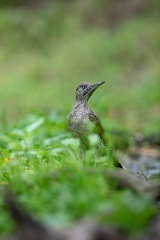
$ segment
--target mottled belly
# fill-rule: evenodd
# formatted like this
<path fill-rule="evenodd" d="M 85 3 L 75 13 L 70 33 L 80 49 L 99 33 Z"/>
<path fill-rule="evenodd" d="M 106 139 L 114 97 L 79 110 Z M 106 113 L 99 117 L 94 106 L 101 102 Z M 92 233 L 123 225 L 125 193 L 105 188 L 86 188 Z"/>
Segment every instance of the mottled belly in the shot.
<path fill-rule="evenodd" d="M 86 137 L 94 130 L 90 128 L 94 127 L 93 126 L 93 124 L 88 120 L 90 119 L 85 118 L 87 119 L 79 119 L 79 122 L 76 118 L 76 120 L 71 120 L 68 122 L 70 131 L 74 137 L 78 138 L 82 139 L 80 138 Z"/>

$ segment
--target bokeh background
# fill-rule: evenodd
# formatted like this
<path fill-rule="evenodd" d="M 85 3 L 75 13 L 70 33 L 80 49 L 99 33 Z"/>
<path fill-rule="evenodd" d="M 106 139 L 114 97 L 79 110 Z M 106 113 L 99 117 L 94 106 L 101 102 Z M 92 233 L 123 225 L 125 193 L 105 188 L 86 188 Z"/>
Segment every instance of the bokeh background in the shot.
<path fill-rule="evenodd" d="M 55 0 L 27 0 L 1 0 L 0 5 L 0 71 L 1 75 L 0 82 L 0 121 L 1 125 L 12 124 L 20 118 L 31 112 L 41 112 L 45 114 L 54 110 L 59 112 L 65 117 L 73 106 L 75 98 L 74 93 L 78 84 L 85 81 L 94 83 L 100 81 L 106 82 L 92 97 L 89 104 L 102 119 L 111 119 L 115 124 L 132 132 L 157 132 L 160 128 L 160 64 L 160 2 L 156 0 L 69 0 Z"/>

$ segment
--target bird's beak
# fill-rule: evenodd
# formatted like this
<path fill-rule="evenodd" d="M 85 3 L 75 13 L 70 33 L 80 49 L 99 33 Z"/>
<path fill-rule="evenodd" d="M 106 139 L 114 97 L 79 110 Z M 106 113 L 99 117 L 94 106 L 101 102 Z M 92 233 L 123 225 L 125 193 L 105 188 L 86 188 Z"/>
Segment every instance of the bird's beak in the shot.
<path fill-rule="evenodd" d="M 103 82 L 99 82 L 94 84 L 92 84 L 92 89 L 94 90 L 98 88 L 100 86 L 106 82 L 104 80 Z"/>
<path fill-rule="evenodd" d="M 101 81 L 103 82 L 99 82 L 97 83 L 99 86 L 105 83 L 105 81 Z"/>
<path fill-rule="evenodd" d="M 96 89 L 104 83 L 106 82 L 104 80 L 103 82 L 99 82 L 94 84 L 91 84 L 88 89 L 89 94 L 87 95 L 90 97 Z"/>
<path fill-rule="evenodd" d="M 96 89 L 104 83 L 106 83 L 104 81 L 102 82 L 98 82 L 94 84 L 90 84 L 87 91 L 88 99 L 90 98 L 90 97 Z"/>

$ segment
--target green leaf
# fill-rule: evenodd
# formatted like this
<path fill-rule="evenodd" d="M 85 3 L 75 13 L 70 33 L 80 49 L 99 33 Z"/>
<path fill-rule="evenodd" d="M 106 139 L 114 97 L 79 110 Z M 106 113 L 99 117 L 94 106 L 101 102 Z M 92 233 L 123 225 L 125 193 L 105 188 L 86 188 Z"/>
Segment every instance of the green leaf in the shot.
<path fill-rule="evenodd" d="M 38 128 L 44 124 L 45 120 L 45 118 L 43 117 L 39 118 L 38 120 L 31 124 L 25 127 L 25 130 L 29 133 L 31 133 Z"/>

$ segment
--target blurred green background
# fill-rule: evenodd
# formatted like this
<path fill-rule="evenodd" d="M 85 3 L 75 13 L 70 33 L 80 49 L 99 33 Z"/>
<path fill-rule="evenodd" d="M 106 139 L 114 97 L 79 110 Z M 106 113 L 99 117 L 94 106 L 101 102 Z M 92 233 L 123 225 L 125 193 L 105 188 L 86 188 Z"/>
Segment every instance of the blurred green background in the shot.
<path fill-rule="evenodd" d="M 100 81 L 107 81 L 92 97 L 90 101 L 90 105 L 101 118 L 105 129 L 107 128 L 105 120 L 109 118 L 127 130 L 135 132 L 139 131 L 156 132 L 160 127 L 160 106 L 159 102 L 160 98 L 160 69 L 159 65 L 160 55 L 160 4 L 158 0 L 150 1 L 143 0 L 103 1 L 105 0 L 46 1 L 2 0 L 0 4 L 0 71 L 1 75 L 0 84 L 0 124 L 11 124 L 21 117 L 33 111 L 41 112 L 45 114 L 53 110 L 61 112 L 65 117 L 73 106 L 75 100 L 74 95 L 75 89 L 79 83 L 87 81 L 94 83 Z"/>

